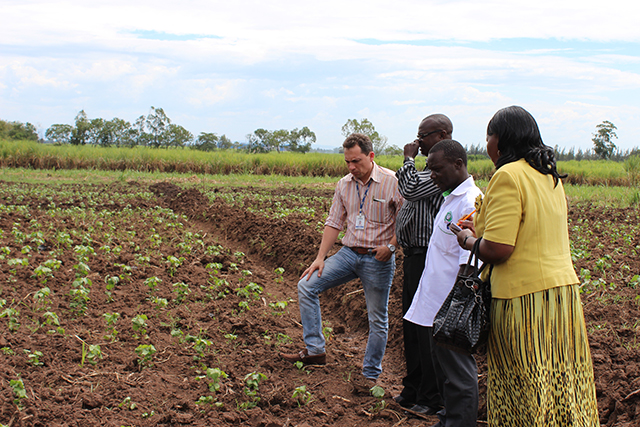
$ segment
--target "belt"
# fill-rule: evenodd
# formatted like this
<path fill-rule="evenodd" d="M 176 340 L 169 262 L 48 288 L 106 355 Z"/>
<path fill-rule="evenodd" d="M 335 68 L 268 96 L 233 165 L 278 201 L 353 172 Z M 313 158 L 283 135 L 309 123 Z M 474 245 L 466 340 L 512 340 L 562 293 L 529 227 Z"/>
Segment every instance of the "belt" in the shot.
<path fill-rule="evenodd" d="M 354 252 L 361 255 L 372 254 L 372 249 L 368 248 L 358 247 L 349 247 L 349 249 L 350 249 Z"/>
<path fill-rule="evenodd" d="M 403 252 L 405 257 L 407 256 L 411 256 L 426 253 L 428 248 L 426 247 L 410 247 L 408 248 L 403 248 Z"/>

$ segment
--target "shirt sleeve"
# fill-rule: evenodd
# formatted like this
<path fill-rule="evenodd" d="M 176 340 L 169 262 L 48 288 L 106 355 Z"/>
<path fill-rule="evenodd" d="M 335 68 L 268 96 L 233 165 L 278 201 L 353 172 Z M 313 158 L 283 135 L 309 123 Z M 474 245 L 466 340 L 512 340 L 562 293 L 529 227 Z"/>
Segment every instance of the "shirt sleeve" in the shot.
<path fill-rule="evenodd" d="M 430 177 L 430 173 L 428 170 L 421 172 L 417 171 L 414 160 L 406 160 L 401 168 L 395 173 L 398 180 L 398 186 L 400 193 L 406 200 L 413 201 L 417 201 L 427 197 L 438 195 L 441 193 L 440 189 L 434 184 Z"/>
<path fill-rule="evenodd" d="M 343 194 L 342 187 L 343 182 L 339 182 L 336 188 L 333 199 L 331 207 L 328 215 L 325 221 L 325 226 L 329 226 L 341 230 L 344 228 L 344 224 L 347 216 L 347 212 L 344 203 L 342 195 Z"/>
<path fill-rule="evenodd" d="M 488 186 L 485 197 L 482 203 L 482 208 L 485 212 L 485 224 L 483 235 L 483 239 L 493 242 L 514 246 L 523 217 L 522 198 L 523 197 L 518 184 L 508 172 L 497 171 Z"/>

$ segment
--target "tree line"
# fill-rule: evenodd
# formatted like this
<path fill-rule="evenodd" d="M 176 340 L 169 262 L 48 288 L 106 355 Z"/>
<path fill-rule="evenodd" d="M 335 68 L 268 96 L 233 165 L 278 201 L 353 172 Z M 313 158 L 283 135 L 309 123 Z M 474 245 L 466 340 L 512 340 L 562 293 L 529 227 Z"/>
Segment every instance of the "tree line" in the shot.
<path fill-rule="evenodd" d="M 83 109 L 76 115 L 74 125 L 64 124 L 54 124 L 45 131 L 45 139 L 58 144 L 85 145 L 124 147 L 143 146 L 154 148 L 189 148 L 205 151 L 232 149 L 244 150 L 253 153 L 259 153 L 288 151 L 304 153 L 309 152 L 312 144 L 316 142 L 316 134 L 306 126 L 289 130 L 268 130 L 261 128 L 246 136 L 246 143 L 232 142 L 225 134 L 221 135 L 211 132 L 202 132 L 196 137 L 185 128 L 172 122 L 162 108 L 156 108 L 152 106 L 147 116 L 141 115 L 133 124 L 117 117 L 107 121 L 101 118 L 89 119 Z M 640 155 L 640 149 L 619 150 L 613 141 L 617 136 L 616 132 L 617 128 L 612 122 L 606 120 L 596 126 L 596 132 L 592 135 L 593 149 L 562 148 L 555 146 L 556 159 L 561 161 L 608 159 L 621 162 L 631 156 Z M 349 118 L 340 130 L 344 137 L 356 132 L 368 135 L 372 141 L 375 154 L 384 155 L 401 155 L 403 150 L 395 145 L 389 145 L 387 137 L 379 134 L 374 125 L 366 118 L 359 120 Z M 0 120 L 0 138 L 12 140 L 39 140 L 37 129 L 33 124 Z M 488 157 L 484 143 L 465 147 L 469 156 L 480 157 Z"/>

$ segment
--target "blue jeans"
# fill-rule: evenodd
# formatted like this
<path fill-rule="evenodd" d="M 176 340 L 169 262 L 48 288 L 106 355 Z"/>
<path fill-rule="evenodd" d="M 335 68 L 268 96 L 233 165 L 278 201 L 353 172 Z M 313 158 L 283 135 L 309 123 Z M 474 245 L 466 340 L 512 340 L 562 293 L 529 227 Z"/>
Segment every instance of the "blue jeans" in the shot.
<path fill-rule="evenodd" d="M 317 272 L 313 273 L 310 279 L 303 278 L 298 284 L 298 295 L 303 331 L 303 335 L 308 354 L 313 355 L 325 353 L 325 339 L 322 332 L 322 324 L 319 300 L 319 294 L 327 290 L 357 278 L 361 278 L 366 301 L 369 325 L 369 334 L 363 364 L 363 376 L 370 378 L 377 378 L 382 371 L 381 363 L 385 352 L 388 333 L 388 304 L 389 294 L 395 269 L 395 254 L 386 262 L 380 262 L 371 254 L 361 255 L 344 246 L 334 255 L 328 258 L 325 262 L 322 277 L 318 277 Z"/>

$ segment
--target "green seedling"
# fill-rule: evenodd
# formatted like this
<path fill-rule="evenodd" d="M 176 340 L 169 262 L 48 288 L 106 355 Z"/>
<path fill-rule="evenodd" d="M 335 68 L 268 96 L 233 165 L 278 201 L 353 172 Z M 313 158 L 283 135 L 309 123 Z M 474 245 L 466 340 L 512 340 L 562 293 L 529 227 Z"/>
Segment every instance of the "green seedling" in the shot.
<path fill-rule="evenodd" d="M 375 385 L 370 390 L 371 395 L 377 399 L 378 399 L 377 403 L 369 409 L 373 413 L 378 413 L 385 409 L 387 405 L 385 400 L 381 399 L 384 397 L 385 393 L 384 389 L 382 387 Z"/>
<path fill-rule="evenodd" d="M 0 318 L 7 317 L 7 326 L 9 330 L 14 333 L 19 329 L 20 325 L 18 318 L 20 312 L 16 309 L 10 307 L 3 310 L 0 314 Z"/>
<path fill-rule="evenodd" d="M 112 294 L 112 292 L 120 282 L 120 277 L 118 276 L 106 276 L 105 278 L 106 286 L 105 294 L 106 294 L 108 303 L 109 302 L 113 302 L 114 300 Z"/>
<path fill-rule="evenodd" d="M 124 399 L 118 406 L 118 407 L 127 409 L 132 411 L 136 409 L 137 409 L 137 404 L 133 403 L 131 397 L 128 396 L 124 398 Z"/>
<path fill-rule="evenodd" d="M 155 292 L 155 291 L 157 287 L 162 281 L 161 279 L 155 276 L 154 276 L 147 278 L 144 282 L 144 284 L 149 288 L 150 292 L 151 293 Z"/>
<path fill-rule="evenodd" d="M 100 345 L 94 344 L 96 345 L 86 345 L 84 341 L 82 344 L 82 354 L 81 367 L 83 367 L 85 360 L 92 365 L 96 365 L 99 359 L 104 359 L 102 354 Z"/>
<path fill-rule="evenodd" d="M 260 382 L 267 379 L 267 376 L 261 373 L 257 372 L 248 373 L 244 378 L 245 383 L 244 392 L 251 400 L 239 404 L 239 409 L 245 410 L 253 408 L 259 403 L 260 399 L 257 395 L 259 390 L 259 386 Z"/>
<path fill-rule="evenodd" d="M 185 336 L 185 341 L 194 343 L 194 349 L 198 355 L 193 356 L 193 360 L 199 360 L 205 357 L 205 351 L 212 343 L 211 341 L 203 338 L 190 335 Z"/>
<path fill-rule="evenodd" d="M 42 265 L 36 267 L 32 276 L 33 277 L 38 279 L 43 284 L 45 284 L 49 278 L 53 277 L 52 270 L 52 269 Z"/>
<path fill-rule="evenodd" d="M 134 332 L 134 338 L 138 339 L 142 336 L 146 336 L 148 326 L 147 322 L 148 318 L 145 314 L 140 314 L 142 315 L 137 315 L 132 318 L 132 328 Z"/>
<path fill-rule="evenodd" d="M 104 339 L 110 339 L 111 341 L 115 341 L 118 334 L 118 332 L 115 327 L 115 325 L 120 316 L 120 313 L 103 313 L 103 316 L 106 322 L 107 326 L 105 333 Z"/>
<path fill-rule="evenodd" d="M 297 401 L 298 407 L 306 406 L 308 404 L 314 399 L 310 392 L 306 390 L 306 385 L 302 385 L 295 388 L 291 398 Z"/>
<path fill-rule="evenodd" d="M 61 326 L 60 328 L 60 323 L 58 315 L 56 313 L 49 311 L 48 311 L 43 314 L 44 319 L 44 325 L 54 326 L 57 328 L 54 330 L 52 329 L 47 331 L 47 333 L 52 334 L 58 332 L 62 334 L 64 334 L 64 330 Z"/>
<path fill-rule="evenodd" d="M 331 325 L 327 322 L 324 322 L 325 326 L 323 327 L 322 332 L 324 336 L 326 341 L 329 341 L 333 339 L 333 328 L 328 325 Z"/>
<path fill-rule="evenodd" d="M 30 363 L 34 366 L 42 366 L 45 364 L 40 360 L 43 356 L 43 353 L 37 350 L 32 352 L 27 349 L 23 349 L 24 352 L 27 356 L 29 363 Z"/>
<path fill-rule="evenodd" d="M 5 355 L 11 356 L 15 354 L 15 352 L 9 347 L 2 347 L 0 350 Z"/>
<path fill-rule="evenodd" d="M 15 397 L 14 402 L 18 408 L 20 410 L 24 409 L 24 404 L 22 403 L 23 399 L 27 399 L 26 389 L 22 380 L 19 378 L 16 380 L 10 380 L 9 384 L 13 391 Z"/>
<path fill-rule="evenodd" d="M 183 282 L 173 283 L 173 291 L 176 295 L 176 299 L 175 299 L 178 304 L 184 302 L 187 297 L 191 292 L 188 285 Z"/>
<path fill-rule="evenodd" d="M 158 310 L 162 309 L 167 307 L 168 303 L 168 300 L 164 298 L 161 298 L 156 296 L 151 299 L 151 300 L 155 305 Z"/>
<path fill-rule="evenodd" d="M 0 247 L 0 260 L 3 260 L 10 255 L 11 251 L 11 250 L 9 247 L 5 246 L 4 247 Z"/>
<path fill-rule="evenodd" d="M 44 310 L 48 306 L 52 304 L 49 298 L 51 294 L 51 289 L 48 287 L 44 287 L 34 293 L 33 298 L 35 306 L 37 307 L 36 310 Z"/>
<path fill-rule="evenodd" d="M 267 305 L 272 309 L 272 314 L 276 316 L 280 316 L 283 315 L 288 305 L 288 301 L 280 301 L 276 302 L 272 302 Z"/>
<path fill-rule="evenodd" d="M 276 268 L 274 271 L 274 273 L 278 276 L 273 280 L 277 283 L 282 283 L 284 280 L 283 275 L 285 271 L 284 268 L 280 267 Z"/>
<path fill-rule="evenodd" d="M 223 268 L 223 264 L 215 262 L 213 263 L 209 263 L 204 267 L 212 270 L 210 274 L 215 275 L 219 274 L 220 270 Z"/>
<path fill-rule="evenodd" d="M 90 302 L 89 293 L 90 295 L 90 290 L 81 285 L 70 290 L 69 294 L 71 297 L 70 308 L 74 311 L 76 315 L 83 315 L 86 313 L 87 307 L 88 302 Z"/>
<path fill-rule="evenodd" d="M 183 261 L 184 261 L 184 257 L 180 257 L 180 258 L 173 256 L 169 255 L 166 260 L 166 263 L 169 264 L 168 271 L 170 276 L 173 277 L 177 270 L 177 268 L 181 266 Z"/>
<path fill-rule="evenodd" d="M 139 358 L 137 363 L 143 368 L 153 366 L 152 360 L 153 356 L 156 352 L 155 346 L 151 345 L 141 345 L 134 349 Z"/>
<path fill-rule="evenodd" d="M 197 377 L 198 380 L 206 378 L 209 380 L 208 387 L 211 392 L 218 392 L 221 387 L 221 380 L 229 377 L 225 372 L 218 368 L 207 368 L 205 375 Z"/>

